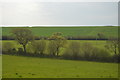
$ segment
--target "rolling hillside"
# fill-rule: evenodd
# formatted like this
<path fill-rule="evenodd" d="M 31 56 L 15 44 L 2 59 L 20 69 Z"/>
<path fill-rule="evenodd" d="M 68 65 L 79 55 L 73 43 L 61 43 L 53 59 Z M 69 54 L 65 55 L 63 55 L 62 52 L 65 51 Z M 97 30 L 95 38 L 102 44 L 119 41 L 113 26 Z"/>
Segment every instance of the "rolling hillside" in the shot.
<path fill-rule="evenodd" d="M 15 56 L 7 55 L 3 55 L 3 78 L 117 78 L 118 76 L 118 64 L 114 63 L 101 63 L 97 62 L 81 61 L 65 60 L 52 59 L 48 58 L 37 58 L 29 57 Z"/>
<path fill-rule="evenodd" d="M 118 31 L 118 27 L 114 27 L 116 26 L 112 27 L 29 27 L 29 29 L 31 29 L 33 31 L 34 35 L 41 36 L 50 36 L 52 33 L 57 32 L 61 32 L 65 35 L 63 36 L 95 36 L 99 33 L 103 33 L 106 37 L 108 37 L 112 36 L 117 37 Z M 14 28 L 12 27 L 3 27 L 2 30 L 2 35 L 11 35 L 11 30 Z M 27 26 L 26 28 L 28 28 Z"/>

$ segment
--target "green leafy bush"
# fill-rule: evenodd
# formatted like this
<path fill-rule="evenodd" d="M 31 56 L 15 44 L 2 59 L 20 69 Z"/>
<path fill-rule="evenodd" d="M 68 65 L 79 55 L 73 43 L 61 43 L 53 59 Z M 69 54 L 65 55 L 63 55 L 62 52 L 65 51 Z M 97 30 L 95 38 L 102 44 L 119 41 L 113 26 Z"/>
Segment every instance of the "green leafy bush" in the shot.
<path fill-rule="evenodd" d="M 49 55 L 50 54 L 52 56 L 56 56 L 56 54 L 57 50 L 58 52 L 57 47 L 56 41 L 52 40 L 51 40 L 48 45 L 47 50 Z"/>
<path fill-rule="evenodd" d="M 83 60 L 94 61 L 98 61 L 107 62 L 112 61 L 111 55 L 110 54 L 107 50 L 98 48 L 93 46 L 92 44 L 88 43 L 83 43 L 83 45 L 82 45 L 78 42 L 71 42 L 68 46 L 64 52 L 62 56 L 67 59 L 76 59 L 74 60 L 78 59 Z"/>
<path fill-rule="evenodd" d="M 79 42 L 71 42 L 68 46 L 64 52 L 63 56 L 64 58 L 68 58 L 69 60 L 69 58 L 72 59 L 80 59 L 82 57 L 81 52 L 81 47 Z"/>
<path fill-rule="evenodd" d="M 85 61 L 86 60 L 92 59 L 91 58 L 93 49 L 94 49 L 93 45 L 90 43 L 83 43 L 82 48 L 83 53 Z"/>
<path fill-rule="evenodd" d="M 46 49 L 46 41 L 44 40 L 38 40 L 40 41 L 35 41 L 31 42 L 31 48 L 34 52 L 34 53 L 43 55 Z"/>
<path fill-rule="evenodd" d="M 11 54 L 12 53 L 12 49 L 15 48 L 15 45 L 10 42 L 6 42 L 2 44 L 2 52 L 7 54 Z"/>
<path fill-rule="evenodd" d="M 111 57 L 110 53 L 106 50 L 104 49 L 96 48 L 94 47 L 92 51 L 91 60 L 98 61 L 111 61 Z"/>

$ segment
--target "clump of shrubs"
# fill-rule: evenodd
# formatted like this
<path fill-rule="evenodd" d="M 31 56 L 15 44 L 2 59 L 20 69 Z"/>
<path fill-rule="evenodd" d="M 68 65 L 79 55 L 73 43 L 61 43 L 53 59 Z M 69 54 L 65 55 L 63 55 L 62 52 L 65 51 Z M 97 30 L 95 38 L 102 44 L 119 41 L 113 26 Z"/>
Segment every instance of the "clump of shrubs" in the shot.
<path fill-rule="evenodd" d="M 83 43 L 82 48 L 84 59 L 89 60 L 90 60 L 93 52 L 94 47 L 93 46 L 91 43 Z"/>
<path fill-rule="evenodd" d="M 44 53 L 46 49 L 46 41 L 44 40 L 38 40 L 40 41 L 35 41 L 31 42 L 31 48 L 34 52 L 36 54 L 44 55 Z"/>
<path fill-rule="evenodd" d="M 47 48 L 48 52 L 49 55 L 52 56 L 56 56 L 57 50 L 57 46 L 56 42 L 52 40 L 53 41 L 50 41 Z"/>
<path fill-rule="evenodd" d="M 71 41 L 64 49 L 63 54 L 59 56 L 65 59 L 80 60 L 96 61 L 109 62 L 120 62 L 120 56 L 119 54 L 111 55 L 109 51 L 108 50 L 96 47 L 95 47 L 90 43 L 82 43 L 75 41 Z M 45 42 L 48 42 L 44 40 L 41 40 L 37 41 L 33 41 L 27 45 L 31 51 L 29 51 L 27 55 L 33 51 L 32 57 L 34 54 L 34 56 L 38 56 L 39 54 L 39 56 L 44 55 L 47 53 L 49 54 L 46 54 L 52 56 L 57 57 L 55 56 L 60 57 L 56 54 L 59 52 L 57 45 L 58 47 L 58 42 L 53 40 L 49 41 L 48 44 Z M 4 44 L 3 42 L 2 49 L 3 53 L 8 54 L 14 54 L 14 55 L 16 54 L 19 55 L 17 54 L 21 55 L 25 55 L 24 52 L 23 48 L 18 48 L 16 51 L 15 45 L 13 43 L 9 42 L 5 42 Z M 64 46 L 63 45 L 58 48 L 60 49 Z"/>
<path fill-rule="evenodd" d="M 63 54 L 63 57 L 69 59 L 75 59 L 76 60 L 82 57 L 81 52 L 81 46 L 79 42 L 71 42 L 67 47 Z"/>
<path fill-rule="evenodd" d="M 56 57 L 60 56 L 61 50 L 64 46 L 65 48 L 65 43 L 64 42 L 66 41 L 58 40 L 50 40 L 47 47 L 47 53 L 51 56 L 58 56 Z"/>
<path fill-rule="evenodd" d="M 16 52 L 20 55 L 24 55 L 24 53 L 23 48 L 18 48 L 18 52 Z"/>
<path fill-rule="evenodd" d="M 82 44 L 78 42 L 71 42 L 64 52 L 63 57 L 66 59 L 70 59 L 81 60 L 96 61 L 103 61 L 104 63 L 104 61 L 108 62 L 112 61 L 112 58 L 110 54 L 107 50 L 98 48 L 93 46 L 91 43 L 84 43 Z"/>
<path fill-rule="evenodd" d="M 2 43 L 2 53 L 5 54 L 16 54 L 16 52 L 15 45 L 13 43 L 9 42 L 4 42 L 6 43 Z"/>
<path fill-rule="evenodd" d="M 89 60 L 98 61 L 104 61 L 102 62 L 107 61 L 107 62 L 111 61 L 111 57 L 110 53 L 106 50 L 104 49 L 96 48 L 94 47 L 92 51 L 91 59 Z"/>

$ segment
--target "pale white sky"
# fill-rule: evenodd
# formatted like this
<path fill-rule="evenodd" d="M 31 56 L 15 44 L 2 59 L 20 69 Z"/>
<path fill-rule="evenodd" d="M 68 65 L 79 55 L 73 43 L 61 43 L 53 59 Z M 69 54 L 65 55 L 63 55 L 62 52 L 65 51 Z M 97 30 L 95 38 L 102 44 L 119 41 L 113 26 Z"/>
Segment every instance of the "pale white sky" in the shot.
<path fill-rule="evenodd" d="M 118 0 L 104 0 L 104 3 L 102 0 L 98 0 L 98 2 L 95 2 L 95 0 L 91 0 L 88 2 L 87 2 L 88 0 L 84 0 L 84 3 L 83 0 L 69 0 L 69 3 L 68 0 L 55 0 L 45 0 L 47 1 L 39 0 L 5 0 L 1 2 L 3 3 L 2 4 L 0 8 L 1 14 L 3 16 L 0 16 L 1 21 L 0 25 L 1 24 L 5 26 L 6 25 L 118 25 Z"/>

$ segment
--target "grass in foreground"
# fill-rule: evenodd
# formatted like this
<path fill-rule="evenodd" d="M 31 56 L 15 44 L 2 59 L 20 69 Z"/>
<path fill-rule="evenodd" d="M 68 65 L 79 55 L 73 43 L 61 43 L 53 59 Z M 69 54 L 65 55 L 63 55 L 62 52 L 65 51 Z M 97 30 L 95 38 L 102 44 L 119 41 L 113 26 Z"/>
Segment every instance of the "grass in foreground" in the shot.
<path fill-rule="evenodd" d="M 0 53 L 0 78 L 2 78 L 2 55 Z"/>
<path fill-rule="evenodd" d="M 81 61 L 65 60 L 54 59 L 42 58 L 25 57 L 19 56 L 3 55 L 3 78 L 117 78 L 118 74 L 118 64 L 116 63 L 101 63 L 95 62 Z"/>

